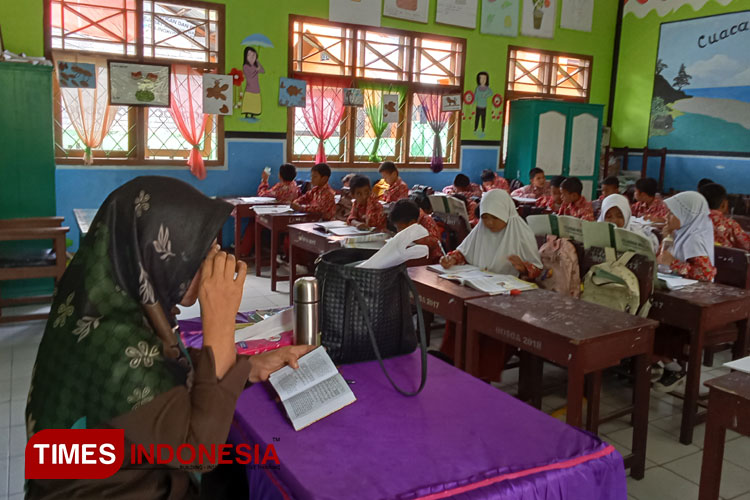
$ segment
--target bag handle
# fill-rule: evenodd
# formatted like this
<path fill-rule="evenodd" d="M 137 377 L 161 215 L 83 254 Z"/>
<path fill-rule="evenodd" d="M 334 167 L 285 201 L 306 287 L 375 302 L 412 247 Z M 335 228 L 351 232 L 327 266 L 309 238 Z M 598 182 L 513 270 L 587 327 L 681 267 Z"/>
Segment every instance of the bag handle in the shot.
<path fill-rule="evenodd" d="M 400 393 L 405 396 L 414 396 L 420 393 L 425 386 L 427 373 L 427 352 L 425 328 L 423 314 L 418 292 L 407 272 L 404 267 L 401 274 L 405 277 L 410 290 L 414 296 L 417 308 L 419 336 L 420 335 L 419 343 L 421 354 L 421 379 L 419 387 L 415 392 L 408 392 L 398 387 L 389 374 L 385 366 L 379 350 L 363 295 L 356 281 L 349 277 L 341 275 L 344 279 L 350 282 L 355 293 L 359 307 L 364 317 L 367 329 L 374 352 L 382 370 L 393 387 Z"/>

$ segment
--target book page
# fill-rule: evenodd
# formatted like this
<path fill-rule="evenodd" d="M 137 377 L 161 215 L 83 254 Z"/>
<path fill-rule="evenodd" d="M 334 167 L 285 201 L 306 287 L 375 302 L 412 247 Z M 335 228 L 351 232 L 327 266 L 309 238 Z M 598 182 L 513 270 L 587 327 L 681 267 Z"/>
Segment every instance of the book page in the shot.
<path fill-rule="evenodd" d="M 465 284 L 475 289 L 489 294 L 490 295 L 509 294 L 512 290 L 516 289 L 521 291 L 530 290 L 538 288 L 536 284 L 527 282 L 511 275 L 504 275 L 485 273 L 484 277 L 475 277 L 464 279 Z"/>
<path fill-rule="evenodd" d="M 293 211 L 289 205 L 281 205 L 277 206 L 260 206 L 254 207 L 255 214 L 277 214 L 291 212 Z"/>
<path fill-rule="evenodd" d="M 354 402 L 356 398 L 346 382 L 338 372 L 337 374 L 282 402 L 295 430 L 299 430 Z"/>
<path fill-rule="evenodd" d="M 336 236 L 351 236 L 364 235 L 372 233 L 372 229 L 361 230 L 356 227 L 352 226 L 348 226 L 344 227 L 336 227 L 328 228 L 328 232 Z"/>
<path fill-rule="evenodd" d="M 750 374 L 750 356 L 742 358 L 732 361 L 726 363 L 723 365 L 734 370 L 741 371 Z"/>
<path fill-rule="evenodd" d="M 315 228 L 321 230 L 325 232 L 332 228 L 342 227 L 346 227 L 347 225 L 345 221 L 336 220 L 330 221 L 320 222 L 315 225 Z"/>
<path fill-rule="evenodd" d="M 472 271 L 477 271 L 480 269 L 476 266 L 470 265 L 457 265 L 453 266 L 449 269 L 444 268 L 441 264 L 437 264 L 426 266 L 431 271 L 443 274 L 447 273 L 454 274 Z"/>
<path fill-rule="evenodd" d="M 553 234 L 550 220 L 552 216 L 545 214 L 539 215 L 529 215 L 526 219 L 527 225 L 531 228 L 535 235 L 544 236 L 549 234 Z"/>
<path fill-rule="evenodd" d="M 272 197 L 240 197 L 240 199 L 243 203 L 252 204 L 257 204 L 272 203 L 276 201 L 276 198 Z"/>
<path fill-rule="evenodd" d="M 615 242 L 615 247 L 617 251 L 624 252 L 630 251 L 647 257 L 652 261 L 656 261 L 655 256 L 651 242 L 645 237 L 641 235 L 623 228 L 614 228 Z"/>
<path fill-rule="evenodd" d="M 582 220 L 571 216 L 562 215 L 557 217 L 559 229 L 559 236 L 571 239 L 579 242 L 583 242 Z"/>
<path fill-rule="evenodd" d="M 614 225 L 607 222 L 602 222 L 582 221 L 582 229 L 584 248 L 597 247 L 614 247 Z"/>
<path fill-rule="evenodd" d="M 269 381 L 280 397 L 282 401 L 286 400 L 335 375 L 339 372 L 323 347 L 321 346 L 299 358 L 299 368 L 295 370 L 288 365 L 270 374 Z"/>

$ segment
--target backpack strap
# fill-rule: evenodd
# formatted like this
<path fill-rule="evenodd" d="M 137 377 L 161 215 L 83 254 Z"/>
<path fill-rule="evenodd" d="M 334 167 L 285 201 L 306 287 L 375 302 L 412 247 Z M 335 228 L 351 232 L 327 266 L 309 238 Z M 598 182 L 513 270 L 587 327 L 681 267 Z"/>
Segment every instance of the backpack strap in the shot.
<path fill-rule="evenodd" d="M 626 266 L 631 259 L 635 254 L 635 252 L 629 251 L 627 252 L 626 252 L 618 259 L 615 261 L 619 264 Z"/>
<path fill-rule="evenodd" d="M 616 252 L 614 248 L 612 247 L 604 247 L 605 253 L 605 262 L 616 262 L 617 260 Z"/>

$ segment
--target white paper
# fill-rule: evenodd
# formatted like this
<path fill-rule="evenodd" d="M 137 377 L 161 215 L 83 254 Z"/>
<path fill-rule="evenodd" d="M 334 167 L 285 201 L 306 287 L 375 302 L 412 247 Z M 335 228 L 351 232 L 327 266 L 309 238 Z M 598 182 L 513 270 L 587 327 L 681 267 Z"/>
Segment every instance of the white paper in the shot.
<path fill-rule="evenodd" d="M 429 250 L 427 246 L 423 245 L 409 246 L 416 240 L 420 239 L 429 235 L 429 233 L 422 225 L 414 224 L 396 234 L 394 237 L 387 241 L 384 247 L 367 260 L 356 266 L 360 268 L 377 269 L 385 269 L 397 266 L 409 260 L 427 257 Z"/>
<path fill-rule="evenodd" d="M 428 267 L 429 270 L 442 274 L 448 273 L 452 274 L 466 272 L 474 271 L 478 271 L 480 269 L 476 266 L 468 265 L 457 265 L 453 266 L 449 269 L 444 268 L 442 265 L 438 264 L 430 265 Z"/>
<path fill-rule="evenodd" d="M 539 115 L 538 136 L 536 158 L 536 167 L 541 168 L 547 176 L 557 175 L 561 175 L 563 167 L 564 146 L 566 127 L 566 116 L 561 113 L 554 111 L 549 111 Z"/>
<path fill-rule="evenodd" d="M 476 28 L 476 24 L 478 0 L 437 0 L 436 22 L 439 23 L 460 26 L 473 29 Z"/>
<path fill-rule="evenodd" d="M 678 290 L 685 287 L 698 283 L 698 281 L 684 278 L 679 276 L 669 274 L 661 273 L 657 273 L 658 279 L 665 282 L 669 290 Z"/>
<path fill-rule="evenodd" d="M 725 363 L 724 366 L 739 371 L 750 374 L 750 356 L 749 356 Z"/>
<path fill-rule="evenodd" d="M 553 38 L 555 29 L 556 19 L 556 4 L 557 0 L 523 0 L 523 4 L 521 30 L 522 35 L 527 36 L 546 38 Z M 546 1 L 549 1 L 549 7 L 545 6 Z M 539 8 L 535 8 L 535 4 L 539 5 Z"/>
<path fill-rule="evenodd" d="M 590 32 L 592 28 L 594 5 L 594 0 L 563 0 L 560 24 L 561 28 L 581 31 Z"/>
<path fill-rule="evenodd" d="M 314 228 L 328 232 L 327 231 L 332 228 L 342 227 L 346 227 L 347 225 L 345 221 L 336 220 L 332 221 L 318 222 Z"/>
<path fill-rule="evenodd" d="M 235 331 L 235 343 L 245 341 L 266 339 L 294 329 L 294 318 L 293 309 L 289 308 L 278 313 L 258 323 L 239 329 Z"/>
<path fill-rule="evenodd" d="M 356 227 L 350 226 L 346 226 L 344 227 L 337 227 L 329 228 L 328 231 L 332 234 L 336 236 L 352 236 L 363 235 L 372 233 L 372 230 L 361 230 Z"/>
<path fill-rule="evenodd" d="M 382 96 L 383 108 L 383 119 L 385 123 L 398 123 L 399 119 L 399 94 L 386 94 Z"/>
<path fill-rule="evenodd" d="M 519 0 L 482 0 L 480 32 L 485 34 L 489 34 L 513 37 L 518 37 L 519 21 L 519 10 L 520 12 Z"/>
<path fill-rule="evenodd" d="M 381 0 L 329 0 L 329 20 L 335 22 L 377 26 L 381 26 Z"/>
<path fill-rule="evenodd" d="M 537 200 L 536 198 L 535 198 L 514 197 L 513 196 L 513 200 L 517 201 L 522 204 L 535 204 Z"/>
<path fill-rule="evenodd" d="M 277 206 L 259 206 L 254 208 L 255 214 L 278 214 L 292 212 L 291 206 L 287 205 L 281 205 Z"/>
<path fill-rule="evenodd" d="M 238 198 L 244 203 L 249 204 L 259 204 L 274 203 L 276 200 L 276 198 L 270 197 L 242 197 Z"/>
<path fill-rule="evenodd" d="M 570 164 L 569 174 L 577 176 L 590 176 L 594 175 L 595 167 L 595 163 L 599 158 L 596 148 L 599 130 L 599 121 L 597 117 L 588 113 L 578 114 L 573 119 L 571 141 Z M 587 193 L 587 198 L 591 195 Z"/>
<path fill-rule="evenodd" d="M 429 5 L 429 0 L 384 0 L 383 9 L 383 16 L 404 19 L 415 22 L 428 23 Z"/>
<path fill-rule="evenodd" d="M 208 73 L 203 75 L 203 114 L 231 115 L 233 111 L 233 77 L 230 75 L 221 75 Z"/>

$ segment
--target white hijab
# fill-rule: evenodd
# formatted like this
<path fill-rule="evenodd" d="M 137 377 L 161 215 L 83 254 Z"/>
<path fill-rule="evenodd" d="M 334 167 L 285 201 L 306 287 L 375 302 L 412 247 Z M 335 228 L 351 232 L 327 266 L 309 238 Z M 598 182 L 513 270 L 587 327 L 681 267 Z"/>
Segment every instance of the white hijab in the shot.
<path fill-rule="evenodd" d="M 713 225 L 710 219 L 707 201 L 701 194 L 693 191 L 686 191 L 678 194 L 664 201 L 671 213 L 680 220 L 681 227 L 674 232 L 674 245 L 671 252 L 677 260 L 685 261 L 690 258 L 701 256 L 708 256 L 712 264 L 714 263 L 714 234 Z"/>
<path fill-rule="evenodd" d="M 632 214 L 630 204 L 628 200 L 625 196 L 618 194 L 612 194 L 604 198 L 602 203 L 601 210 L 598 221 L 604 223 L 607 212 L 612 208 L 618 208 L 622 213 L 624 220 L 624 224 L 623 228 L 641 235 L 645 237 L 650 241 L 655 253 L 658 252 L 659 242 L 657 237 L 653 233 L 650 228 L 641 225 L 632 220 Z"/>
<path fill-rule="evenodd" d="M 509 274 L 517 276 L 518 272 L 508 260 L 508 256 L 515 255 L 539 268 L 543 267 L 540 259 L 536 240 L 532 231 L 525 222 L 518 214 L 513 200 L 505 190 L 494 189 L 484 194 L 480 203 L 480 215 L 487 213 L 505 221 L 507 225 L 504 229 L 496 233 L 489 230 L 481 220 L 457 249 L 464 255 L 468 263 L 498 274 Z"/>

